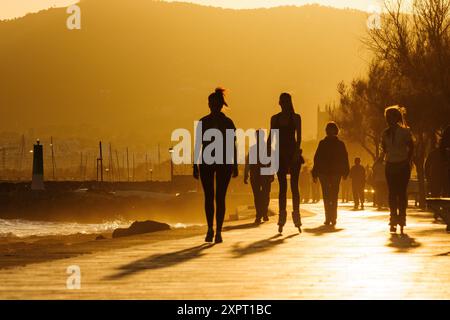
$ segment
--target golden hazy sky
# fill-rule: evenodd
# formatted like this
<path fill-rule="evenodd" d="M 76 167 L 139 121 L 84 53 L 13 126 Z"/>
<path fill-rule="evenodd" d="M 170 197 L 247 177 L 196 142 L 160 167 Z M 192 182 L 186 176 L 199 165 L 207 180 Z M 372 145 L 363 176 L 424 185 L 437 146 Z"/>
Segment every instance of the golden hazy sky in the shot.
<path fill-rule="evenodd" d="M 78 2 L 77 0 L 0 0 L 0 19 L 9 19 L 23 16 L 28 13 L 35 12 L 55 6 L 58 7 L 68 6 L 69 5 Z"/>
<path fill-rule="evenodd" d="M 313 3 L 341 8 L 354 8 L 366 11 L 372 11 L 374 7 L 379 6 L 384 0 L 187 0 L 184 2 L 191 2 L 200 4 L 239 9 L 246 8 L 269 7 L 285 5 L 301 5 Z M 0 19 L 9 19 L 23 16 L 31 12 L 36 12 L 40 10 L 49 8 L 53 6 L 60 7 L 69 5 L 78 2 L 78 0 L 0 0 Z M 179 0 L 165 0 L 168 1 L 181 1 Z"/>

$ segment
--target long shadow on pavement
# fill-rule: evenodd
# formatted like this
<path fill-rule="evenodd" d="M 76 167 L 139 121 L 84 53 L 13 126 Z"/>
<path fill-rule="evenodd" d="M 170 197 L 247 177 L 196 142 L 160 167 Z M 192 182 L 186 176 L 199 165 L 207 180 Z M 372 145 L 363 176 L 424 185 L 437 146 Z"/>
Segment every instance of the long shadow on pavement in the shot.
<path fill-rule="evenodd" d="M 399 252 L 405 252 L 411 249 L 413 249 L 417 248 L 421 246 L 421 243 L 416 241 L 415 238 L 413 238 L 404 233 L 404 235 L 392 234 L 390 238 L 390 243 L 388 243 L 389 248 L 390 247 L 397 248 Z"/>
<path fill-rule="evenodd" d="M 255 223 L 251 222 L 253 223 L 239 224 L 241 225 L 227 226 L 223 227 L 223 231 L 237 230 L 244 229 L 248 229 L 255 228 L 259 227 L 259 225 Z"/>
<path fill-rule="evenodd" d="M 314 228 L 308 228 L 304 229 L 305 232 L 315 234 L 313 235 L 319 236 L 330 233 L 336 233 L 341 231 L 345 229 L 333 227 L 335 226 L 333 226 L 324 225 Z"/>
<path fill-rule="evenodd" d="M 299 236 L 298 232 L 297 234 L 293 234 L 282 238 L 282 235 L 276 235 L 264 240 L 257 241 L 246 246 L 242 247 L 239 246 L 239 243 L 235 245 L 232 250 L 233 256 L 235 258 L 240 258 L 247 255 L 260 253 L 271 249 L 277 246 L 283 244 L 287 240 L 294 237 Z"/>
<path fill-rule="evenodd" d="M 106 277 L 107 280 L 112 280 L 117 279 L 137 273 L 142 271 L 155 269 L 166 268 L 191 260 L 198 258 L 204 255 L 203 251 L 214 246 L 214 244 L 203 244 L 198 246 L 169 253 L 163 254 L 157 254 L 141 259 L 135 261 L 125 265 L 119 268 L 119 272 L 113 275 Z"/>

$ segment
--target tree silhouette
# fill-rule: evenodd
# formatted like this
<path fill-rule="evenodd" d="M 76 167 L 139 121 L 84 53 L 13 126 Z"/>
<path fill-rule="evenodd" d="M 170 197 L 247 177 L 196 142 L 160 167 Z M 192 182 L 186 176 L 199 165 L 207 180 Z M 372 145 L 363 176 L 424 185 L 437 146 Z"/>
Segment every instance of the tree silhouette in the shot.
<path fill-rule="evenodd" d="M 436 137 L 448 123 L 450 115 L 450 0 L 414 0 L 411 13 L 405 13 L 403 0 L 385 1 L 385 11 L 382 16 L 381 27 L 369 30 L 364 42 L 374 55 L 367 79 L 354 80 L 349 89 L 341 83 L 338 88 L 341 98 L 340 109 L 334 112 L 338 121 L 350 136 L 372 151 L 368 153 L 376 156 L 378 152 L 377 141 L 381 132 L 382 110 L 388 105 L 397 104 L 407 107 L 407 120 L 410 125 L 416 141 L 416 149 L 414 160 L 419 181 L 420 201 L 421 208 L 425 206 L 424 162 L 430 147 L 436 144 Z M 354 118 L 343 120 L 349 114 Z"/>

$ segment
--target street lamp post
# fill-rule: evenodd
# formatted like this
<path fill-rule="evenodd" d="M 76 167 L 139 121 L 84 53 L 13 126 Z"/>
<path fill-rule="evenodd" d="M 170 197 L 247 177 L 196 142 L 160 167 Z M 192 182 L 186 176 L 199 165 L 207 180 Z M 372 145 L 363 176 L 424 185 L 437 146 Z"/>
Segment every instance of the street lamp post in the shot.
<path fill-rule="evenodd" d="M 170 161 L 170 174 L 171 182 L 173 182 L 174 172 L 173 159 L 173 155 L 174 151 L 172 146 L 170 149 L 169 147 Z"/>

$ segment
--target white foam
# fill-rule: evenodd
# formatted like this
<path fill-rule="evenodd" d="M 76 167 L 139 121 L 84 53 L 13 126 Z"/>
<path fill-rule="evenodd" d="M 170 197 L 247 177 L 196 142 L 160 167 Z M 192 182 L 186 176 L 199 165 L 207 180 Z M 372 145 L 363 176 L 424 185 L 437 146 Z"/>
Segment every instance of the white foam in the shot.
<path fill-rule="evenodd" d="M 129 221 L 123 221 L 119 220 L 106 222 L 98 224 L 88 224 L 64 222 L 27 221 L 29 220 L 16 219 L 10 220 L 0 219 L 0 237 L 18 237 L 39 236 L 60 235 L 83 234 L 92 234 L 112 231 L 117 228 L 127 227 L 132 223 Z"/>

